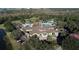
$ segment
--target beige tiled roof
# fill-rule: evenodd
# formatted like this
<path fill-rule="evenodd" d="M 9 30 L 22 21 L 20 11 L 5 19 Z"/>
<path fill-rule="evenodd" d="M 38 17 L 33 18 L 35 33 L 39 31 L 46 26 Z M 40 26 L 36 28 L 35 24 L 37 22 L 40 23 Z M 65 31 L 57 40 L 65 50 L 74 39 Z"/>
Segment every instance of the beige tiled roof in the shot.
<path fill-rule="evenodd" d="M 54 28 L 53 27 L 49 27 L 50 28 L 42 27 L 38 23 L 34 24 L 33 26 L 28 28 L 26 27 L 26 28 L 23 28 L 24 30 L 26 30 L 26 31 L 30 31 L 30 34 L 33 34 L 33 33 L 43 33 L 44 32 L 50 33 L 54 31 Z M 31 31 L 30 30 L 31 30 Z"/>

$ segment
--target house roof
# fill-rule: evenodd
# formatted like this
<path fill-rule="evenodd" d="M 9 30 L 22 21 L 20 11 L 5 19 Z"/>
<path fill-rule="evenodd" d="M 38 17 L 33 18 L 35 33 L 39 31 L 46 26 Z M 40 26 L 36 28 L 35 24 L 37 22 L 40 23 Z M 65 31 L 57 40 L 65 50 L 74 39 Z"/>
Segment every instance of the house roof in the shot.
<path fill-rule="evenodd" d="M 49 27 L 41 27 L 40 25 L 36 25 L 28 28 L 26 26 L 25 30 L 29 30 L 32 35 L 34 33 L 38 33 L 49 32 L 47 33 L 53 32 L 54 28 L 52 27 L 47 28 Z M 31 30 L 32 31 L 30 31 L 30 30 Z"/>
<path fill-rule="evenodd" d="M 54 30 L 53 26 L 51 26 L 51 24 L 48 24 L 48 23 L 44 23 L 44 25 L 41 23 L 38 22 L 37 23 L 34 23 L 32 27 L 23 27 L 24 30 L 26 30 L 26 31 L 30 31 L 31 34 L 33 34 L 33 33 L 43 33 L 43 32 L 47 32 L 47 33 L 53 32 Z M 46 25 L 45 27 L 44 25 Z M 42 24 L 42 25 L 41 24 Z M 31 30 L 31 31 L 30 31 Z"/>
<path fill-rule="evenodd" d="M 79 40 L 79 34 L 73 33 L 74 34 L 70 34 L 70 37 L 74 38 L 78 40 Z"/>

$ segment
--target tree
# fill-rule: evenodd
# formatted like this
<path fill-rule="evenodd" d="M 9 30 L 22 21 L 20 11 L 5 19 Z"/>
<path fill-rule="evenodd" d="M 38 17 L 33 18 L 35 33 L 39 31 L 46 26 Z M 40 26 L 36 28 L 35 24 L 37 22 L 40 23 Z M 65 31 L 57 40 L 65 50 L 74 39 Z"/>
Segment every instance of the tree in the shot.
<path fill-rule="evenodd" d="M 79 40 L 78 40 L 74 38 L 69 37 L 71 36 L 67 36 L 62 42 L 62 48 L 65 50 L 79 50 Z"/>
<path fill-rule="evenodd" d="M 9 21 L 8 21 L 4 23 L 4 27 L 5 27 L 7 31 L 12 32 L 15 28 L 11 22 Z"/>
<path fill-rule="evenodd" d="M 25 23 L 27 22 L 23 19 L 21 19 L 22 24 L 23 23 Z"/>
<path fill-rule="evenodd" d="M 50 41 L 42 40 L 38 40 L 40 39 L 36 36 L 38 35 L 36 35 L 32 36 L 29 40 L 30 41 L 27 41 L 25 45 L 26 49 L 28 48 L 26 46 L 28 45 L 30 48 L 31 49 L 43 50 L 47 50 L 54 49 L 52 46 L 52 42 Z M 28 43 L 27 44 L 27 42 L 28 42 Z"/>
<path fill-rule="evenodd" d="M 67 19 L 66 17 L 64 21 L 65 21 L 65 24 L 63 28 L 64 28 L 63 34 L 61 31 L 59 34 L 57 38 L 57 40 L 58 44 L 62 46 L 63 50 L 64 49 L 70 50 L 79 49 L 78 46 L 79 48 L 79 40 L 74 39 L 76 38 L 72 38 L 71 39 L 70 34 L 74 33 L 78 33 L 79 31 L 79 26 L 78 28 L 79 24 L 79 22 L 78 24 L 79 20 L 76 18 L 78 17 L 68 16 L 67 15 Z"/>
<path fill-rule="evenodd" d="M 13 30 L 12 33 L 12 37 L 17 40 L 19 40 L 22 35 L 22 32 L 19 30 Z"/>

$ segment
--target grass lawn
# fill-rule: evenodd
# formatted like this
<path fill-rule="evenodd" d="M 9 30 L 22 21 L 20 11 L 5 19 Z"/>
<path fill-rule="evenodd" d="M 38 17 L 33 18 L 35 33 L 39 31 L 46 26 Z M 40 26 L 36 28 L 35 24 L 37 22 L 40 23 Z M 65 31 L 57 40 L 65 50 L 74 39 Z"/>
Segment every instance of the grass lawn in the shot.
<path fill-rule="evenodd" d="M 13 50 L 20 50 L 21 49 L 21 45 L 18 43 L 16 41 L 13 37 L 12 39 L 11 32 L 8 32 L 7 35 L 9 39 L 11 44 L 12 44 Z"/>
<path fill-rule="evenodd" d="M 0 29 L 5 29 L 4 24 L 0 24 Z"/>
<path fill-rule="evenodd" d="M 14 20 L 16 21 L 12 21 L 12 23 L 22 23 L 21 20 Z"/>

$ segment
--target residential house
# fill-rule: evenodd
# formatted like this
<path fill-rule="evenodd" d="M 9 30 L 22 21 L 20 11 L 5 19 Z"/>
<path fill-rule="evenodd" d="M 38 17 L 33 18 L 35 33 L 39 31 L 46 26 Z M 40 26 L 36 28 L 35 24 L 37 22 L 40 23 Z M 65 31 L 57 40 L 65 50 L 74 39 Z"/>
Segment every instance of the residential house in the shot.
<path fill-rule="evenodd" d="M 29 23 L 22 24 L 22 28 L 20 28 L 21 31 L 24 31 L 24 33 L 26 33 L 26 35 L 29 37 L 29 36 L 32 36 L 36 34 L 39 37 L 40 40 L 47 40 L 47 36 L 50 34 L 50 35 L 52 35 L 52 33 L 55 33 L 56 36 L 58 35 L 58 30 L 54 28 L 56 26 L 55 23 L 53 21 L 50 21 L 45 23 L 44 22 L 36 22 L 31 24 Z M 27 33 L 29 34 L 27 35 Z M 29 32 L 29 33 L 28 33 Z"/>

